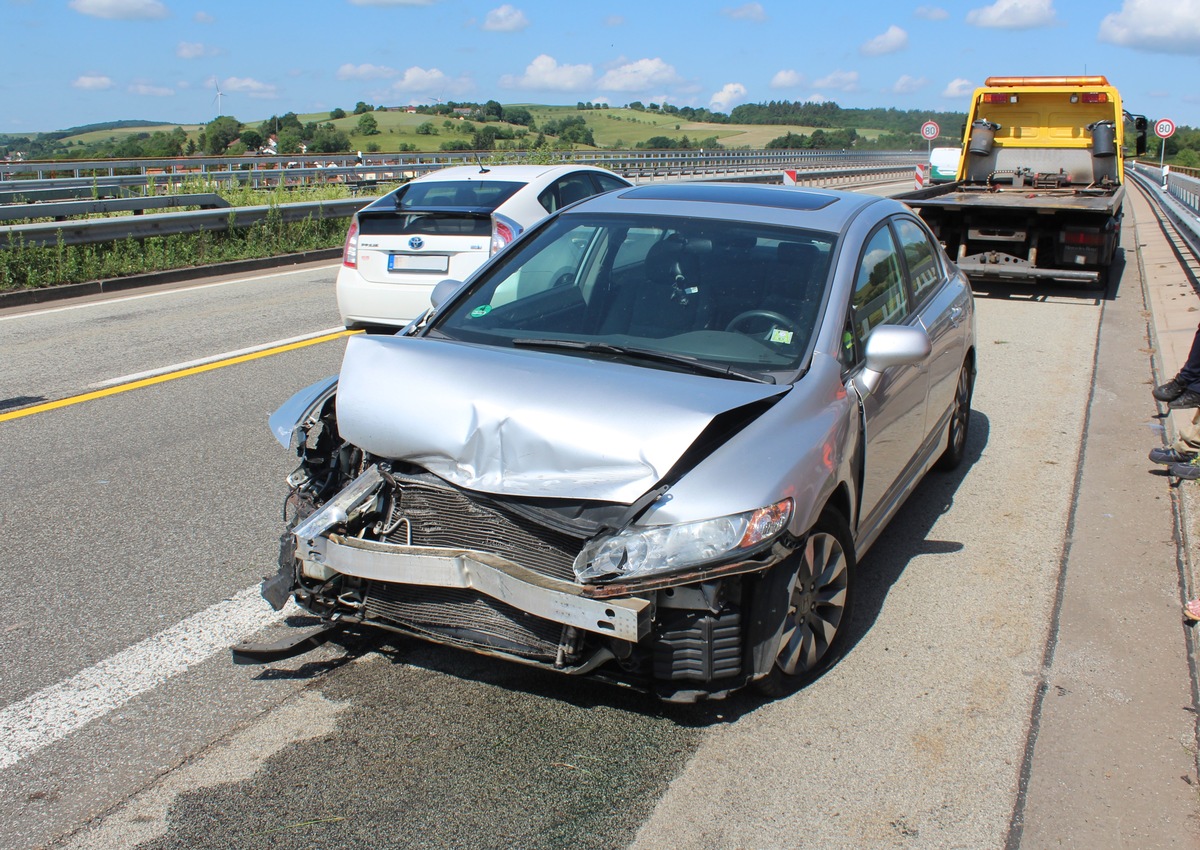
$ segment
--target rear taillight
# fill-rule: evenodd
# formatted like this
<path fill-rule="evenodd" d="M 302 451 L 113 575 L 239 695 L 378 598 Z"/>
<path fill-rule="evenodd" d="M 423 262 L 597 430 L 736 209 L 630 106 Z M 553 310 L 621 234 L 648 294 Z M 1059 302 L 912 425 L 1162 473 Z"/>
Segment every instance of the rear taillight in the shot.
<path fill-rule="evenodd" d="M 357 268 L 357 248 L 359 225 L 356 217 L 351 220 L 344 245 L 343 262 L 343 266 L 351 268 Z"/>
<path fill-rule="evenodd" d="M 492 231 L 489 256 L 494 255 L 513 241 L 522 231 L 521 226 L 514 221 L 500 214 L 493 214 L 491 218 L 492 224 Z"/>
<path fill-rule="evenodd" d="M 1099 92 L 1082 93 L 1082 103 L 1108 103 L 1108 97 L 1107 93 Z"/>
<path fill-rule="evenodd" d="M 1062 242 L 1067 245 L 1086 246 L 1096 246 L 1103 245 L 1105 240 L 1105 234 L 1100 232 L 1076 231 L 1069 230 L 1062 233 Z"/>

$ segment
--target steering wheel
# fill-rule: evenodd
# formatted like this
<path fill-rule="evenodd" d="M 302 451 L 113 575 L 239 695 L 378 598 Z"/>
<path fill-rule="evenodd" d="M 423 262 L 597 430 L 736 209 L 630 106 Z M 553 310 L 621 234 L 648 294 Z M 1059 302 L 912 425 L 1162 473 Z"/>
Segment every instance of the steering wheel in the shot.
<path fill-rule="evenodd" d="M 726 332 L 745 332 L 739 330 L 740 326 L 755 318 L 767 319 L 793 334 L 797 331 L 793 321 L 779 313 L 772 311 L 759 309 L 744 312 L 734 317 L 728 324 L 726 328 Z"/>

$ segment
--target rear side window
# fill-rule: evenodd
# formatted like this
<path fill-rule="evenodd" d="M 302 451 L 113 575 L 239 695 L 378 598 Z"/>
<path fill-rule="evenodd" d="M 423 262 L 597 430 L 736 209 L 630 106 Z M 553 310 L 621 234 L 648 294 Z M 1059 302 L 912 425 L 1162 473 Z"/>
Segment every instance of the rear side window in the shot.
<path fill-rule="evenodd" d="M 908 312 L 908 298 L 897 249 L 890 228 L 883 226 L 870 238 L 857 271 L 852 302 L 854 314 L 854 334 L 861 352 L 872 329 L 881 324 L 902 322 Z"/>
<path fill-rule="evenodd" d="M 901 245 L 909 272 L 914 300 L 919 303 L 924 296 L 941 278 L 941 269 L 936 250 L 926 234 L 914 221 L 898 217 L 895 221 L 896 232 Z"/>

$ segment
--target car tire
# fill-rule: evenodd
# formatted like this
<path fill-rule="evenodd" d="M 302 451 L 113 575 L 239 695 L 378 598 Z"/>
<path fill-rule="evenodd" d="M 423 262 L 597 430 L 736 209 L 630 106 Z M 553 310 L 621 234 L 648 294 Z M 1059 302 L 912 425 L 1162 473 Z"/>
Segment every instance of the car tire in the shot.
<path fill-rule="evenodd" d="M 973 373 L 970 360 L 963 363 L 959 376 L 949 424 L 947 430 L 946 446 L 936 464 L 937 470 L 950 471 L 960 466 L 965 456 L 970 419 L 971 400 L 973 393 Z"/>
<path fill-rule="evenodd" d="M 781 696 L 816 678 L 837 660 L 844 648 L 854 597 L 854 578 L 856 563 L 853 540 L 846 520 L 835 510 L 827 509 L 806 536 L 803 545 L 787 561 L 793 569 L 785 591 L 788 595 L 778 646 L 770 673 L 754 683 L 762 694 L 773 697 Z"/>

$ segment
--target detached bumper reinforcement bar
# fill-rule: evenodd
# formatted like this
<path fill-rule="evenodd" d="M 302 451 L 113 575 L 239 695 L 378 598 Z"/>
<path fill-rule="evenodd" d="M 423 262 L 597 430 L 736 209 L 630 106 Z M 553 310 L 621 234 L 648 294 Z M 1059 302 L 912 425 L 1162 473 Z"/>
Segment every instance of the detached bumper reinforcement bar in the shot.
<path fill-rule="evenodd" d="M 342 630 L 343 625 L 339 623 L 330 623 L 297 632 L 275 643 L 260 643 L 244 642 L 234 645 L 231 649 L 233 663 L 242 665 L 263 664 L 287 659 L 307 652 L 320 645 Z"/>

